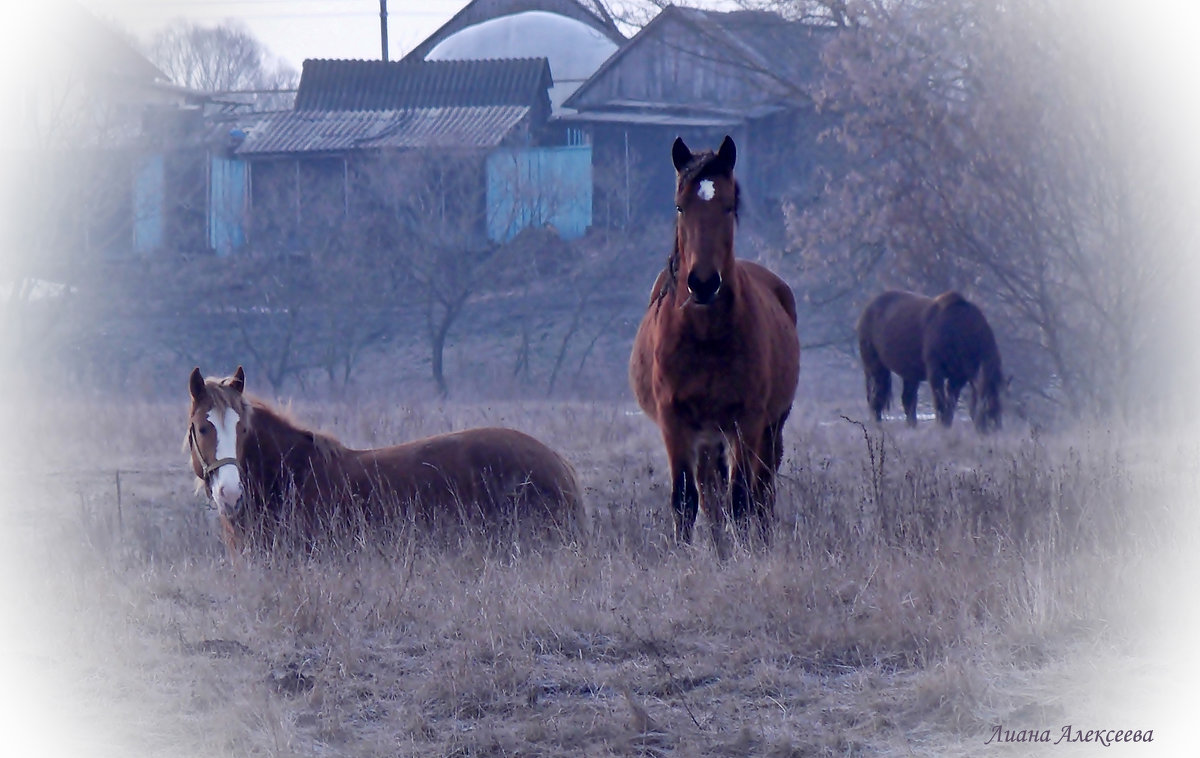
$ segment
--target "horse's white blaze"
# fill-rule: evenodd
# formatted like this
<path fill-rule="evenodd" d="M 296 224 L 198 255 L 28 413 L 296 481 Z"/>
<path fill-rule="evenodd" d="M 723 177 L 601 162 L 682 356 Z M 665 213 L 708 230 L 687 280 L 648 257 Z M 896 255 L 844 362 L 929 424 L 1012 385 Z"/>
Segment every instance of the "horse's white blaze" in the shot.
<path fill-rule="evenodd" d="M 715 186 L 713 181 L 709 179 L 705 179 L 701 181 L 700 180 L 697 195 L 702 199 L 706 201 L 712 200 L 715 195 Z"/>
<path fill-rule="evenodd" d="M 242 488 L 238 467 L 226 464 L 214 472 L 211 482 L 212 495 L 219 512 L 226 514 L 234 514 L 242 494 Z M 232 409 L 225 409 L 219 417 L 217 409 L 211 409 L 206 416 L 216 430 L 217 440 L 215 456 L 217 460 L 226 458 L 237 459 L 237 426 L 240 416 Z"/>

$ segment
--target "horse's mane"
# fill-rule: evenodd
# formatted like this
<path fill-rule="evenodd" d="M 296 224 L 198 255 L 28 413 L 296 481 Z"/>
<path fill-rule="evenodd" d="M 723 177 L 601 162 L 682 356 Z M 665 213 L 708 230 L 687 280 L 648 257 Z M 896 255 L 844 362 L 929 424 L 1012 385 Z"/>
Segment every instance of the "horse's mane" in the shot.
<path fill-rule="evenodd" d="M 316 451 L 327 461 L 349 450 L 346 446 L 330 434 L 313 430 L 298 422 L 287 412 L 273 406 L 263 399 L 236 391 L 231 387 L 228 379 L 207 379 L 206 384 L 209 396 L 216 410 L 232 409 L 252 427 L 255 423 L 255 417 L 260 417 L 291 429 L 310 438 Z"/>
<path fill-rule="evenodd" d="M 663 271 L 665 275 L 662 280 L 662 285 L 654 295 L 652 302 L 656 303 L 660 301 L 668 295 L 675 292 L 677 285 L 677 279 L 679 264 L 679 259 L 678 236 L 676 235 L 673 245 L 673 250 L 669 255 Z"/>
<path fill-rule="evenodd" d="M 330 434 L 311 429 L 299 423 L 286 411 L 274 407 L 258 397 L 248 397 L 248 404 L 256 415 L 266 417 L 301 434 L 311 438 L 315 449 L 325 461 L 347 452 L 348 448 L 339 440 Z"/>
<path fill-rule="evenodd" d="M 704 150 L 693 154 L 693 159 L 685 168 L 678 172 L 677 181 L 677 189 L 683 185 L 718 176 L 727 176 L 734 181 L 734 218 L 736 223 L 739 219 L 740 203 L 740 185 L 730 172 L 715 164 L 716 152 L 711 150 Z M 660 301 L 669 294 L 674 292 L 677 286 L 677 278 L 679 267 L 679 250 L 678 233 L 674 237 L 672 252 L 668 257 L 664 270 L 666 276 L 661 287 L 654 297 L 654 302 Z"/>
<path fill-rule="evenodd" d="M 969 301 L 957 291 L 951 290 L 939 295 L 933 299 L 933 306 L 938 309 L 943 311 L 955 305 L 964 304 L 970 305 Z"/>
<path fill-rule="evenodd" d="M 214 409 L 220 411 L 231 409 L 238 413 L 240 417 L 249 421 L 249 414 L 253 413 L 253 408 L 247 401 L 243 394 L 233 389 L 231 385 L 231 378 L 216 379 L 209 378 L 205 380 L 206 393 L 212 403 Z"/>

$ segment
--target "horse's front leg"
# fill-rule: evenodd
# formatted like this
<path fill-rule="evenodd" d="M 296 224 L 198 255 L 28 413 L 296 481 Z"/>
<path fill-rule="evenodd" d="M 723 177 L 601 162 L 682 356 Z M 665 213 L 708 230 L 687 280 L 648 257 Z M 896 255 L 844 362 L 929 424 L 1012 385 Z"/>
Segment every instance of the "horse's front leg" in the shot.
<path fill-rule="evenodd" d="M 753 482 L 752 499 L 752 512 L 757 521 L 757 534 L 766 546 L 770 546 L 775 517 L 774 508 L 776 496 L 776 479 L 783 455 L 783 426 L 789 414 L 790 408 L 777 422 L 769 425 L 764 431 L 759 457 L 760 462 Z"/>
<path fill-rule="evenodd" d="M 697 469 L 700 488 L 701 505 L 708 519 L 714 546 L 720 560 L 725 560 L 729 553 L 729 541 L 727 525 L 727 514 L 730 509 L 729 473 L 726 458 L 728 452 L 725 445 L 718 444 L 714 446 L 707 446 L 699 451 Z"/>
<path fill-rule="evenodd" d="M 693 529 L 699 507 L 699 494 L 694 475 L 687 463 L 672 464 L 672 490 L 671 501 L 674 519 L 674 538 L 676 544 L 691 544 Z"/>
<path fill-rule="evenodd" d="M 951 427 L 961 393 L 965 386 L 965 382 L 952 379 L 947 379 L 947 389 L 945 401 L 946 405 L 943 423 L 946 427 Z"/>
<path fill-rule="evenodd" d="M 740 434 L 737 443 L 732 475 L 731 508 L 739 539 L 743 544 L 748 544 L 753 536 L 769 541 L 769 532 L 773 515 L 773 466 L 777 458 L 773 443 L 777 433 L 771 428 L 750 428 L 744 434 Z M 753 535 L 750 528 L 752 521 L 757 527 Z"/>
<path fill-rule="evenodd" d="M 771 546 L 775 517 L 775 476 L 776 472 L 767 466 L 763 466 L 760 471 L 755 485 L 753 514 L 756 522 L 755 537 L 761 541 L 764 547 Z"/>
<path fill-rule="evenodd" d="M 738 461 L 732 477 L 731 500 L 731 516 L 737 535 L 738 541 L 742 544 L 748 544 L 750 537 L 750 517 L 756 506 L 754 499 L 754 475 L 745 461 Z"/>
<path fill-rule="evenodd" d="M 927 373 L 932 395 L 936 415 L 939 422 L 945 426 L 949 426 L 952 420 L 953 410 L 949 403 L 947 388 L 947 375 L 932 363 L 928 367 Z M 957 400 L 957 395 L 955 395 L 955 403 Z"/>
<path fill-rule="evenodd" d="M 920 382 L 919 378 L 914 379 L 904 378 L 902 388 L 902 404 L 906 417 L 908 426 L 916 426 L 917 422 L 917 406 Z M 934 388 L 934 394 L 936 398 L 937 390 Z M 931 380 L 931 387 L 935 386 Z"/>
<path fill-rule="evenodd" d="M 674 539 L 676 545 L 691 543 L 694 525 L 699 507 L 699 492 L 697 487 L 694 456 L 689 440 L 676 423 L 668 419 L 663 422 L 663 433 L 671 474 L 672 487 L 671 501 L 674 523 Z"/>

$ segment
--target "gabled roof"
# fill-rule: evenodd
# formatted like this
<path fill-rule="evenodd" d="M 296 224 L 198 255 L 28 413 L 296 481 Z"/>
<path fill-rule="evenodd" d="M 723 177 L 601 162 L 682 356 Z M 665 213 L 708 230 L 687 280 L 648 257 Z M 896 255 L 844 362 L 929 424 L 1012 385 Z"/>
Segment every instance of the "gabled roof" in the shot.
<path fill-rule="evenodd" d="M 818 26 L 797 21 L 789 21 L 770 11 L 745 11 L 717 12 L 686 8 L 672 8 L 703 37 L 725 45 L 757 70 L 771 72 L 777 77 L 794 81 L 804 81 L 819 68 L 821 47 L 835 28 L 827 26 Z"/>
<path fill-rule="evenodd" d="M 604 11 L 604 5 L 597 3 L 593 9 L 576 0 L 473 0 L 432 34 L 404 56 L 403 61 L 422 61 L 434 47 L 457 32 L 475 24 L 507 15 L 529 11 L 547 11 L 583 22 L 603 33 L 619 45 L 626 39 L 619 31 L 611 18 L 600 13 Z"/>
<path fill-rule="evenodd" d="M 546 91 L 552 84 L 548 62 L 545 58 L 501 60 L 389 62 L 369 60 L 331 60 L 311 59 L 305 61 L 295 103 L 295 110 L 355 111 L 456 106 L 492 106 L 501 105 L 534 106 L 547 97 Z"/>
<path fill-rule="evenodd" d="M 489 148 L 499 146 L 530 112 L 529 106 L 495 105 L 348 111 L 298 110 L 273 114 L 251 130 L 236 152 L 243 157 L 303 153 L 332 153 L 371 148 Z"/>
<path fill-rule="evenodd" d="M 599 84 L 619 68 L 624 60 L 639 51 L 656 44 L 680 47 L 706 63 L 728 68 L 732 74 L 754 79 L 762 88 L 751 99 L 760 103 L 780 102 L 801 94 L 798 85 L 807 82 L 819 70 L 821 49 L 833 29 L 785 19 L 770 11 L 744 11 L 722 12 L 668 6 L 604 63 L 563 105 L 583 111 L 607 105 L 594 96 Z M 682 28 L 686 33 L 680 38 L 666 39 L 670 30 Z"/>

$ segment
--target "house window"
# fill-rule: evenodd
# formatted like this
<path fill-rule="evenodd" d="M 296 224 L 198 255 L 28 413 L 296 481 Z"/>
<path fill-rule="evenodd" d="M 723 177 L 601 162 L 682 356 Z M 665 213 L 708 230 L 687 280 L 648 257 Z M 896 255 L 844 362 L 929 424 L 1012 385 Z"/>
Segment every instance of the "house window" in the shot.
<path fill-rule="evenodd" d="M 581 129 L 571 127 L 567 127 L 567 146 L 580 146 L 588 144 L 587 134 Z"/>

